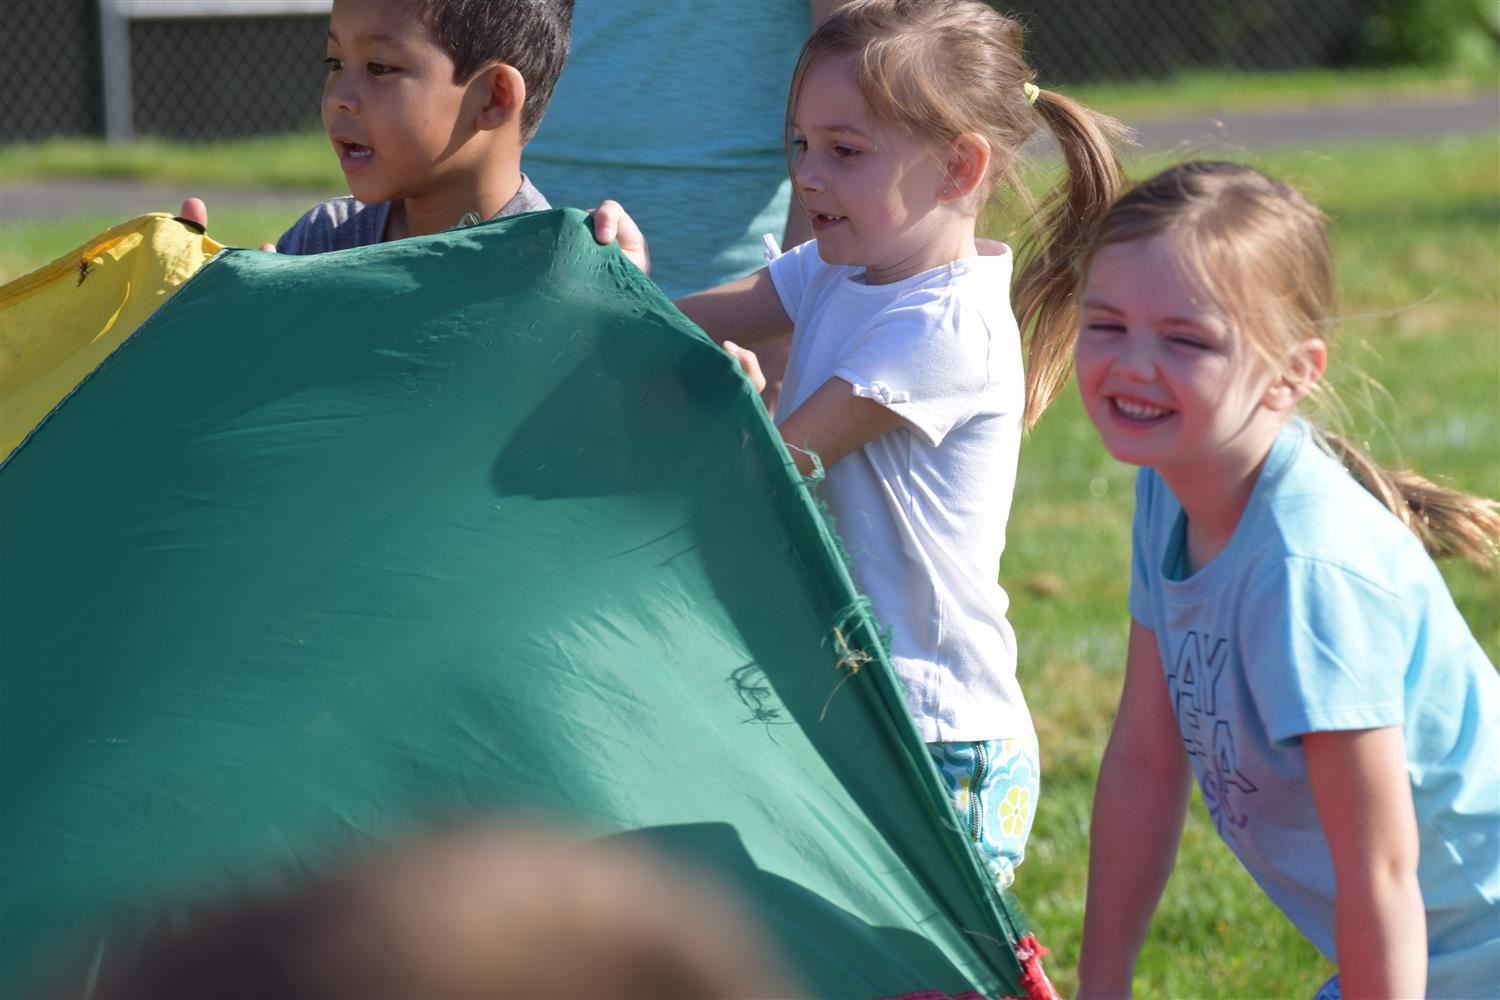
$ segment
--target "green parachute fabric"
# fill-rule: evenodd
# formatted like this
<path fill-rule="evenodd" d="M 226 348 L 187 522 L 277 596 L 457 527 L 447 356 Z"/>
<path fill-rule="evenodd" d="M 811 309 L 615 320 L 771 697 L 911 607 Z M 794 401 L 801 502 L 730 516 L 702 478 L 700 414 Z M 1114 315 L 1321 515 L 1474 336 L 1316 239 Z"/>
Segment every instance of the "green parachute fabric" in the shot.
<path fill-rule="evenodd" d="M 1022 930 L 1009 902 L 996 894 L 959 829 L 829 529 L 739 370 L 614 249 L 596 246 L 580 212 L 553 211 L 308 259 L 229 249 L 211 260 L 49 416 L 0 469 L 0 995 L 13 995 L 36 964 L 79 941 L 96 955 L 125 945 L 123 928 L 177 899 L 277 883 L 369 838 L 394 837 L 433 816 L 539 810 L 595 834 L 639 837 L 719 876 L 739 892 L 817 996 L 1024 992 Z"/>

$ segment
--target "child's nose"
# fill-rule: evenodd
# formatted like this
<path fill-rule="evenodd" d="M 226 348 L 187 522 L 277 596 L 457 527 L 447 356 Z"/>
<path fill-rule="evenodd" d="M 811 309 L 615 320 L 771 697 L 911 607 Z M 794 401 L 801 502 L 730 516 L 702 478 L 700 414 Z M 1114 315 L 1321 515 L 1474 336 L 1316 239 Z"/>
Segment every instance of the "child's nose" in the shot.
<path fill-rule="evenodd" d="M 338 76 L 330 76 L 326 83 L 323 97 L 325 109 L 332 109 L 343 112 L 353 112 L 357 105 L 357 98 L 352 88 Z"/>
<path fill-rule="evenodd" d="M 805 154 L 802 159 L 793 167 L 792 176 L 794 184 L 799 190 L 810 191 L 821 190 L 824 185 L 821 177 L 817 171 L 812 168 Z"/>
<path fill-rule="evenodd" d="M 1154 377 L 1156 370 L 1154 337 L 1127 334 L 1123 337 L 1114 365 L 1115 369 L 1122 374 L 1144 380 Z"/>

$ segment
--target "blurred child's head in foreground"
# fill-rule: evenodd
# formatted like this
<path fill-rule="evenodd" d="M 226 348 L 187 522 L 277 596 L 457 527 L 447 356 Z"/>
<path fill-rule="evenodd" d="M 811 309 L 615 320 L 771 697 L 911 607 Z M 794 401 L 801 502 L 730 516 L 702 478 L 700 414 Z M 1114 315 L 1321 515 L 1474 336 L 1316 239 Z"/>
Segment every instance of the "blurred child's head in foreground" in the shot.
<path fill-rule="evenodd" d="M 732 898 L 703 878 L 638 847 L 611 840 L 581 842 L 551 827 L 509 823 L 466 826 L 367 853 L 337 869 L 282 891 L 227 900 L 152 931 L 138 949 L 101 968 L 93 995 L 117 998 L 221 998 L 480 997 L 717 998 L 797 995 L 767 949 L 764 936 Z"/>

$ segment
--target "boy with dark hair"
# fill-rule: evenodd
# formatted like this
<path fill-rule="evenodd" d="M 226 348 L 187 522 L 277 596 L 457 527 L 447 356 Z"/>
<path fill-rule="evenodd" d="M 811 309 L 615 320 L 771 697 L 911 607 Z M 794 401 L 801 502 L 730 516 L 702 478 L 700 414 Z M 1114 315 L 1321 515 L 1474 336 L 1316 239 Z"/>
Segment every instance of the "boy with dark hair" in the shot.
<path fill-rule="evenodd" d="M 521 149 L 538 126 L 567 56 L 574 0 L 335 0 L 330 18 L 322 111 L 323 123 L 338 154 L 352 195 L 327 201 L 310 210 L 278 240 L 277 251 L 294 254 L 317 253 L 442 231 L 458 224 L 546 209 L 550 206 L 520 170 Z"/>
<path fill-rule="evenodd" d="M 521 148 L 535 134 L 564 65 L 569 48 L 574 0 L 334 0 L 329 23 L 322 117 L 352 194 L 317 204 L 265 250 L 301 255 L 332 251 L 446 230 L 462 224 L 547 209 L 551 206 L 520 170 Z M 645 270 L 644 249 L 629 244 L 639 233 L 613 202 L 602 205 L 593 223 L 599 242 L 610 242 L 619 230 L 627 255 Z M 179 215 L 206 228 L 207 208 L 199 198 L 188 198 Z"/>

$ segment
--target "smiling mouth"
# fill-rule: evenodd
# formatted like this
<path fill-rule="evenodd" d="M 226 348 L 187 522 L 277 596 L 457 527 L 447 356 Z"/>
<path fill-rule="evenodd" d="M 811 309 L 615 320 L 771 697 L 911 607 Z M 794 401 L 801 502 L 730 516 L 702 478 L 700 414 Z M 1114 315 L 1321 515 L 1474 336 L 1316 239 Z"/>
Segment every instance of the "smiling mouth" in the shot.
<path fill-rule="evenodd" d="M 1114 411 L 1130 420 L 1137 421 L 1154 421 L 1170 415 L 1173 411 L 1169 409 L 1119 397 L 1111 397 L 1109 401 Z"/>
<path fill-rule="evenodd" d="M 373 154 L 373 150 L 370 148 L 357 143 L 341 140 L 336 143 L 342 156 L 357 159 L 367 158 Z"/>

